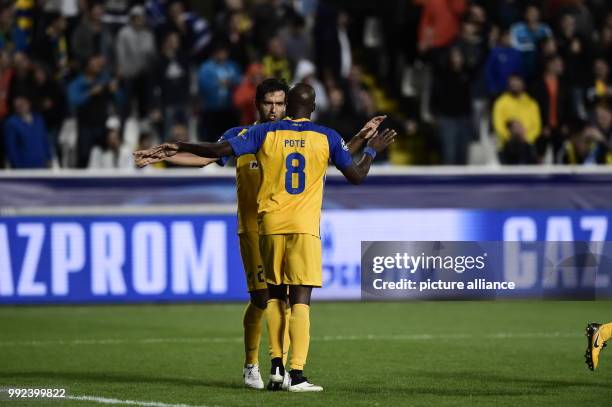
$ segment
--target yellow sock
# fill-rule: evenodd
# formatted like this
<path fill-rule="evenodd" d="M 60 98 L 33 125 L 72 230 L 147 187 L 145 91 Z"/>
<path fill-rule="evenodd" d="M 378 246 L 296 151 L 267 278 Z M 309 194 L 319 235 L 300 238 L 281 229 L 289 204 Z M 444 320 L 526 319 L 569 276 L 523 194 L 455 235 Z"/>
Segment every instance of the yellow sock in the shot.
<path fill-rule="evenodd" d="M 257 307 L 249 302 L 245 309 L 243 319 L 244 336 L 245 356 L 245 364 L 258 364 L 259 347 L 261 335 L 261 321 L 265 311 Z"/>
<path fill-rule="evenodd" d="M 283 340 L 285 325 L 285 316 L 286 302 L 278 299 L 270 299 L 267 304 L 266 317 L 269 337 L 270 351 L 270 358 L 281 358 L 283 355 Z"/>
<path fill-rule="evenodd" d="M 611 323 L 607 323 L 602 325 L 599 329 L 599 332 L 601 340 L 605 342 L 611 338 L 612 338 L 612 321 Z"/>
<path fill-rule="evenodd" d="M 288 357 L 289 348 L 291 343 L 290 338 L 289 330 L 291 313 L 291 308 L 287 306 L 285 313 L 285 325 L 283 343 L 283 365 L 286 365 Z"/>
<path fill-rule="evenodd" d="M 294 304 L 292 307 L 289 330 L 292 349 L 290 368 L 297 370 L 303 370 L 307 357 L 309 347 L 310 335 L 310 307 L 305 304 Z"/>

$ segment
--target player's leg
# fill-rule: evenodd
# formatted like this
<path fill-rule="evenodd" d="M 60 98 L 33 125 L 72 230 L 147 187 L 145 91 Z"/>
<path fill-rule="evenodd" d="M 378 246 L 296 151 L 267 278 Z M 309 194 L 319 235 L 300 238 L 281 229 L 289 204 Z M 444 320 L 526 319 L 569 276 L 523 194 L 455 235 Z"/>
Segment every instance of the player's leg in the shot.
<path fill-rule="evenodd" d="M 240 241 L 240 249 L 246 276 L 247 285 L 250 296 L 250 302 L 244 312 L 245 356 L 245 366 L 248 364 L 256 364 L 258 359 L 260 338 L 261 336 L 261 326 L 260 322 L 266 308 L 268 299 L 268 291 L 263 268 L 263 261 L 261 257 L 259 246 L 259 237 L 258 233 L 247 232 L 239 235 Z M 286 363 L 290 343 L 288 331 L 288 322 L 291 312 L 290 307 L 286 307 L 285 322 L 285 337 L 283 343 L 283 364 Z"/>
<path fill-rule="evenodd" d="M 289 324 L 289 332 L 290 338 L 293 344 L 293 350 L 290 365 L 291 371 L 303 371 L 306 361 L 309 347 L 310 335 L 310 302 L 312 287 L 308 286 L 300 286 L 293 285 L 289 287 L 289 300 L 292 305 L 292 314 Z"/>
<path fill-rule="evenodd" d="M 311 384 L 303 374 L 304 367 L 307 359 L 310 340 L 310 302 L 312 287 L 299 285 L 300 286 L 290 286 L 289 291 L 290 302 L 292 305 L 292 312 L 290 322 L 289 330 L 292 343 L 292 352 L 290 364 L 290 384 L 288 390 L 294 392 L 306 392 L 323 391 L 322 387 Z"/>
<path fill-rule="evenodd" d="M 289 286 L 289 301 L 291 305 L 291 314 L 289 326 L 289 331 L 292 348 L 290 363 L 290 384 L 288 390 L 295 392 L 302 392 L 323 391 L 322 387 L 311 384 L 303 374 L 309 350 L 310 336 L 310 301 L 313 287 L 320 287 L 322 282 L 322 267 L 321 244 L 320 239 L 314 236 L 305 234 L 298 234 L 291 237 L 288 242 L 287 249 L 287 271 L 285 275 L 285 281 Z"/>
<path fill-rule="evenodd" d="M 243 317 L 245 360 L 243 371 L 243 376 L 244 382 L 247 387 L 258 389 L 264 389 L 264 384 L 261 375 L 258 362 L 259 348 L 261 338 L 262 320 L 265 314 L 265 309 L 268 297 L 267 290 L 255 290 L 250 292 L 250 300 L 245 309 Z"/>
<path fill-rule="evenodd" d="M 282 270 L 284 265 L 285 243 L 285 235 L 262 235 L 259 240 L 260 246 L 260 252 L 262 257 L 268 290 L 269 299 L 267 303 L 266 316 L 269 338 L 271 365 L 271 370 L 268 388 L 273 390 L 280 389 L 285 375 L 285 371 L 283 361 L 283 344 L 284 340 L 287 297 L 287 289 L 283 282 L 282 275 Z"/>
<path fill-rule="evenodd" d="M 275 285 L 269 283 L 268 288 L 269 298 L 267 312 L 267 320 L 270 348 L 271 369 L 270 380 L 268 386 L 269 389 L 276 390 L 280 388 L 285 376 L 285 370 L 283 361 L 284 339 L 286 328 L 286 321 L 287 289 L 284 284 Z"/>
<path fill-rule="evenodd" d="M 250 297 L 250 301 L 245 309 L 243 321 L 245 349 L 245 364 L 258 364 L 259 347 L 261 336 L 261 323 L 265 314 L 268 298 L 268 293 L 267 289 L 261 290 L 260 289 L 249 292 Z"/>
<path fill-rule="evenodd" d="M 289 323 L 291 315 L 291 307 L 287 297 L 287 302 L 285 306 L 285 320 L 283 340 L 283 355 L 282 357 L 283 365 L 287 364 L 290 345 L 291 341 L 290 342 L 289 327 Z"/>
<path fill-rule="evenodd" d="M 262 260 L 259 252 L 258 233 L 243 233 L 239 235 L 241 255 L 246 276 L 247 286 L 250 296 L 250 300 L 245 309 L 243 317 L 245 359 L 243 374 L 244 383 L 248 387 L 262 390 L 264 386 L 261 376 L 258 363 L 259 347 L 261 336 L 261 327 L 268 299 L 267 286 L 264 279 Z"/>
<path fill-rule="evenodd" d="M 604 324 L 594 323 L 589 323 L 586 328 L 587 344 L 587 349 L 585 354 L 586 364 L 590 370 L 595 370 L 598 366 L 600 351 L 606 346 L 606 342 L 612 337 L 612 322 Z"/>
<path fill-rule="evenodd" d="M 282 362 L 283 366 L 287 366 L 288 359 L 290 346 L 291 343 L 289 330 L 291 313 L 291 306 L 288 300 L 286 304 L 285 316 L 285 320 L 283 340 L 283 351 Z M 284 379 L 281 387 L 283 390 L 287 390 L 290 382 L 289 377 L 288 371 L 286 369 L 285 372 Z"/>

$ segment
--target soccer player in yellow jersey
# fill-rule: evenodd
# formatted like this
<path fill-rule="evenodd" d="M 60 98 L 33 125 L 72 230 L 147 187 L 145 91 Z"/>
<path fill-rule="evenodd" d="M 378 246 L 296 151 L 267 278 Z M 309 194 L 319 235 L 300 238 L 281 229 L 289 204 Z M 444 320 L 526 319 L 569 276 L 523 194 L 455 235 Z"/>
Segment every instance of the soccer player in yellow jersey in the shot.
<path fill-rule="evenodd" d="M 594 323 L 587 324 L 586 333 L 588 343 L 585 355 L 586 363 L 589 369 L 593 371 L 598 367 L 599 359 L 599 355 L 602 349 L 606 346 L 606 342 L 612 338 L 612 322 L 604 324 Z"/>
<path fill-rule="evenodd" d="M 238 232 L 240 249 L 250 300 L 244 311 L 243 318 L 245 357 L 243 372 L 243 381 L 248 388 L 264 389 L 259 368 L 258 360 L 261 335 L 261 322 L 268 302 L 268 291 L 263 272 L 263 265 L 259 251 L 257 217 L 257 204 L 256 199 L 261 178 L 255 155 L 249 154 L 237 158 L 236 165 Z M 274 78 L 262 81 L 256 88 L 255 104 L 260 120 L 255 124 L 277 121 L 285 116 L 287 84 Z M 180 166 L 203 167 L 215 162 L 223 167 L 230 157 L 214 158 L 206 158 L 183 152 L 163 160 Z M 220 140 L 230 139 L 246 132 L 250 126 L 239 126 L 228 130 L 221 136 Z M 138 158 L 152 149 L 136 152 L 137 162 L 141 167 L 155 161 L 138 162 Z M 287 338 L 283 352 L 285 359 L 290 342 Z M 285 318 L 290 317 L 290 307 Z"/>
<path fill-rule="evenodd" d="M 320 287 L 322 283 L 321 248 L 319 230 L 324 178 L 330 160 L 352 184 L 359 184 L 365 179 L 375 156 L 394 141 L 396 133 L 392 130 L 386 130 L 381 134 L 370 139 L 359 161 L 354 163 L 347 147 L 336 131 L 313 123 L 309 119 L 315 108 L 315 93 L 310 85 L 299 83 L 289 91 L 287 102 L 287 119 L 272 123 L 266 123 L 254 126 L 241 136 L 217 143 L 166 143 L 153 153 L 153 157 L 168 157 L 180 152 L 187 152 L 203 157 L 218 158 L 230 155 L 256 154 L 262 177 L 257 200 L 260 247 L 269 294 L 267 317 L 272 359 L 270 382 L 282 383 L 285 370 L 282 360 L 287 289 L 291 306 L 289 329 L 292 349 L 289 391 L 298 392 L 323 391 L 322 387 L 310 383 L 303 374 L 308 352 L 310 337 L 310 300 L 313 287 Z"/>
<path fill-rule="evenodd" d="M 247 279 L 250 301 L 245 310 L 243 319 L 245 350 L 245 361 L 243 376 L 246 386 L 254 388 L 263 388 L 263 382 L 260 375 L 258 364 L 259 345 L 261 333 L 261 319 L 268 300 L 268 293 L 263 274 L 263 267 L 260 255 L 257 231 L 257 196 L 261 177 L 256 157 L 250 153 L 237 158 L 237 168 L 238 228 L 241 255 Z M 272 122 L 284 116 L 285 108 L 285 96 L 287 89 L 285 84 L 275 79 L 267 79 L 257 86 L 255 103 L 261 123 Z M 153 158 L 150 153 L 158 148 L 136 152 L 137 164 L 143 166 L 162 159 L 178 165 L 202 167 L 216 161 L 223 165 L 227 162 L 228 156 L 218 159 L 200 157 L 187 152 L 181 152 L 169 157 Z M 352 152 L 357 151 L 367 139 L 371 137 L 385 117 L 380 115 L 369 121 L 349 143 L 349 147 Z M 221 137 L 220 141 L 228 140 L 244 134 L 250 126 L 243 126 L 230 129 Z M 288 326 L 286 322 L 283 344 L 283 359 L 285 359 L 289 345 Z M 286 307 L 286 320 L 290 315 L 290 307 Z"/>

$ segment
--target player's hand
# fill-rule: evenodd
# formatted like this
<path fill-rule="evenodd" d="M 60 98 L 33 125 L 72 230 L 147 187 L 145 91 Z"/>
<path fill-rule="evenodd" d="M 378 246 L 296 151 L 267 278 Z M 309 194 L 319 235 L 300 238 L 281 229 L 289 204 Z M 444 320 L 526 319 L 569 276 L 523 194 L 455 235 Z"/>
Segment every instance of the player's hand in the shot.
<path fill-rule="evenodd" d="M 384 151 L 390 144 L 394 142 L 397 135 L 396 131 L 392 129 L 385 129 L 383 132 L 373 137 L 368 141 L 367 146 L 374 149 L 378 153 Z"/>
<path fill-rule="evenodd" d="M 163 161 L 163 158 L 156 157 L 152 152 L 153 148 L 151 149 L 134 151 L 133 155 L 135 164 L 138 168 L 142 168 L 148 165 L 153 164 L 157 162 Z"/>
<path fill-rule="evenodd" d="M 133 153 L 136 165 L 141 168 L 147 165 L 165 160 L 167 158 L 174 156 L 178 151 L 178 144 L 174 143 L 165 143 L 149 149 L 144 150 L 140 150 Z"/>
<path fill-rule="evenodd" d="M 387 117 L 386 115 L 376 116 L 369 120 L 355 136 L 363 140 L 367 140 L 373 137 L 377 131 L 377 130 L 380 125 Z"/>

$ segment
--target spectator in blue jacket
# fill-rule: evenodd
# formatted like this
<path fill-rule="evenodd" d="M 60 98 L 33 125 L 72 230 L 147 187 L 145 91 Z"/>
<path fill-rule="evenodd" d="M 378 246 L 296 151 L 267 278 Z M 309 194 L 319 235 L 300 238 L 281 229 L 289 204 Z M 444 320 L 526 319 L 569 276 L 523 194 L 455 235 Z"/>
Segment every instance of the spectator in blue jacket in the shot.
<path fill-rule="evenodd" d="M 532 78 L 536 74 L 538 59 L 538 44 L 547 38 L 552 37 L 552 31 L 549 26 L 541 21 L 540 10 L 536 5 L 532 4 L 526 7 L 525 12 L 525 21 L 513 24 L 511 30 L 512 46 L 523 54 L 525 66 L 525 72 L 528 78 Z"/>
<path fill-rule="evenodd" d="M 234 88 L 238 85 L 241 79 L 241 75 L 237 64 L 229 59 L 229 50 L 227 46 L 221 43 L 214 48 L 211 58 L 202 64 L 198 73 L 198 86 L 202 104 L 202 120 L 203 140 L 208 141 L 216 141 L 224 131 L 233 126 L 239 121 L 232 103 L 232 96 Z"/>
<path fill-rule="evenodd" d="M 77 168 L 87 168 L 91 150 L 96 145 L 104 146 L 106 138 L 106 121 L 113 106 L 117 90 L 117 81 L 111 78 L 105 70 L 105 58 L 100 55 L 93 55 L 88 58 L 85 71 L 70 83 L 68 87 L 68 99 L 71 110 L 76 115 L 78 132 L 77 145 Z"/>
<path fill-rule="evenodd" d="M 508 79 L 511 75 L 516 74 L 524 77 L 524 69 L 522 56 L 520 52 L 512 47 L 509 31 L 504 31 L 501 36 L 499 44 L 492 49 L 488 57 L 485 68 L 486 84 L 489 96 L 496 97 L 507 89 Z"/>
<path fill-rule="evenodd" d="M 51 165 L 52 155 L 43 118 L 40 115 L 32 113 L 31 107 L 31 103 L 28 98 L 22 95 L 17 95 L 14 100 L 14 107 L 15 113 L 8 118 L 4 125 L 4 138 L 5 148 L 9 164 L 13 168 L 19 169 L 34 168 L 49 168 Z"/>

